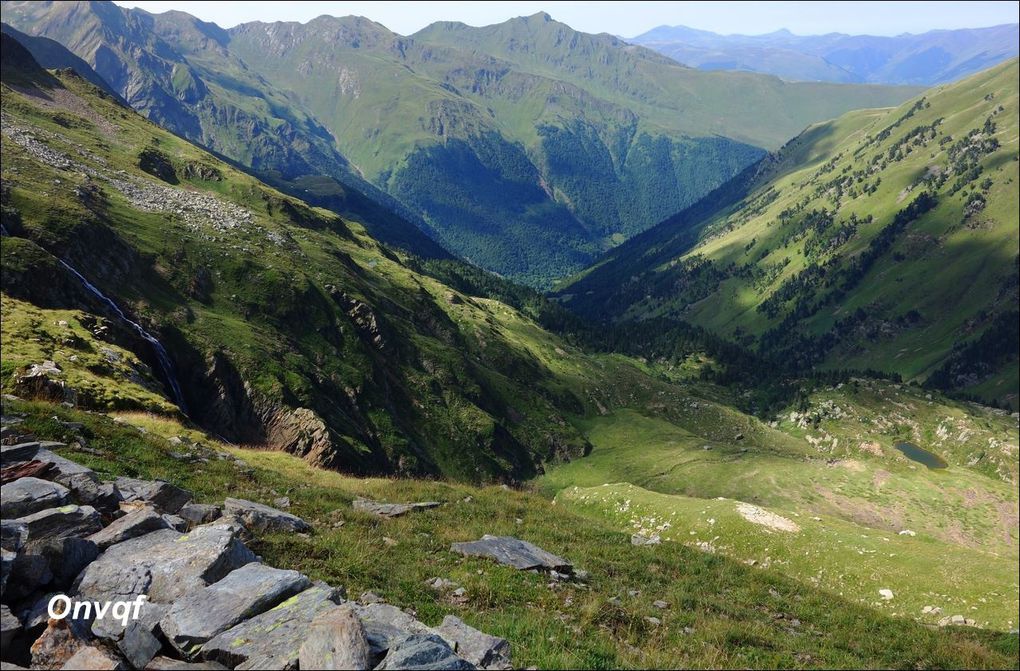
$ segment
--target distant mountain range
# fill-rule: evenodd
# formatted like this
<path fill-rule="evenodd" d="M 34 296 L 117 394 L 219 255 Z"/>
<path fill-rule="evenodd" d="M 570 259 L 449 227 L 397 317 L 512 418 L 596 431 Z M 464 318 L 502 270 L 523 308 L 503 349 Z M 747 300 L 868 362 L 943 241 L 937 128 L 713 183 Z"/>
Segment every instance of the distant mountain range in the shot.
<path fill-rule="evenodd" d="M 407 38 L 365 18 L 323 16 L 306 23 L 249 23 L 225 30 L 179 11 L 156 15 L 103 2 L 4 2 L 4 20 L 23 33 L 58 41 L 87 63 L 134 108 L 174 132 L 253 170 L 276 186 L 364 222 L 378 239 L 427 256 L 439 256 L 438 245 L 488 270 L 539 287 L 581 268 L 601 253 L 696 201 L 808 125 L 857 108 L 895 105 L 919 91 L 915 88 L 786 82 L 759 74 L 699 71 L 613 37 L 580 33 L 542 13 L 476 29 L 459 23 L 437 23 Z M 359 193 L 401 216 L 366 213 Z"/>
<path fill-rule="evenodd" d="M 1020 23 L 975 29 L 938 30 L 915 35 L 905 34 L 892 37 L 833 33 L 814 36 L 799 36 L 785 30 L 755 36 L 718 34 L 681 26 L 661 26 L 626 41 L 651 48 L 684 64 L 704 70 L 739 70 L 771 74 L 790 81 L 825 81 L 832 82 L 935 85 L 956 80 L 1018 55 Z"/>

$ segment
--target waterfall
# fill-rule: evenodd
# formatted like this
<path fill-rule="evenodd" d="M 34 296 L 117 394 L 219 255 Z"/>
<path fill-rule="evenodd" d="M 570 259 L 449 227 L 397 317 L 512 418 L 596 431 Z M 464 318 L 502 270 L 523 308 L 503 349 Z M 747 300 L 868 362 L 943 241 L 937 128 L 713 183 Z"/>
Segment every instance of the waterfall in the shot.
<path fill-rule="evenodd" d="M 87 289 L 107 306 L 124 322 L 132 327 L 137 333 L 141 337 L 151 345 L 156 355 L 163 374 L 166 379 L 174 401 L 183 413 L 187 413 L 186 407 L 181 389 L 173 370 L 173 366 L 170 357 L 159 340 L 148 332 L 138 323 L 128 318 L 116 303 L 105 295 L 79 272 L 63 260 L 58 259 L 63 266 L 77 277 Z"/>

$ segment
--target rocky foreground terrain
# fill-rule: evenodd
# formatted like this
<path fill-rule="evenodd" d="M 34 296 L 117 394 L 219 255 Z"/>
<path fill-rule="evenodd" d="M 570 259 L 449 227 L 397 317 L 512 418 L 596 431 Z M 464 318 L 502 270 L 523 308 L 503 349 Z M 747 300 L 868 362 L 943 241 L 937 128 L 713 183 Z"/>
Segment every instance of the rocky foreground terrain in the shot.
<path fill-rule="evenodd" d="M 343 587 L 314 582 L 300 572 L 268 567 L 244 543 L 263 533 L 313 534 L 314 529 L 302 519 L 281 509 L 290 506 L 286 497 L 274 501 L 280 508 L 228 497 L 221 506 L 195 503 L 191 493 L 166 482 L 122 477 L 104 483 L 94 472 L 51 451 L 64 444 L 40 441 L 17 430 L 18 417 L 4 417 L 2 456 L 2 641 L 4 668 L 75 669 L 340 669 L 474 669 L 510 669 L 510 646 L 506 640 L 482 633 L 451 614 L 436 628 L 369 592 L 349 601 Z M 584 579 L 568 562 L 516 538 L 487 536 L 478 541 L 454 544 L 450 552 L 488 557 L 523 570 L 542 571 L 561 581 Z M 358 499 L 354 508 L 386 519 L 439 505 L 431 502 L 395 504 Z M 210 453 L 212 458 L 235 459 L 231 454 Z"/>

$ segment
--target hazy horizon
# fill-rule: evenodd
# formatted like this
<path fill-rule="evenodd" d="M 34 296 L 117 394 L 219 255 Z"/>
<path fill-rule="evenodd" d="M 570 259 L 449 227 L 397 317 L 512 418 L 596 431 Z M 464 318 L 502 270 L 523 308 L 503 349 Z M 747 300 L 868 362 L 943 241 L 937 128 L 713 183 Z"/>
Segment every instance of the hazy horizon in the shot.
<path fill-rule="evenodd" d="M 426 3 L 412 2 L 179 2 L 160 0 L 116 0 L 116 4 L 156 13 L 179 10 L 226 28 L 253 21 L 296 21 L 304 23 L 322 15 L 339 16 L 355 15 L 369 18 L 400 34 L 409 35 L 437 21 L 458 21 L 474 26 L 497 24 L 512 18 L 544 12 L 580 31 L 634 37 L 661 26 L 680 26 L 727 35 L 762 35 L 785 29 L 799 36 L 838 33 L 887 36 L 943 30 L 980 28 L 1018 23 L 1019 2 L 737 2 L 634 2 L 623 4 L 612 2 L 487 2 L 477 3 L 443 2 Z M 862 5 L 871 5 L 870 11 L 862 11 Z"/>

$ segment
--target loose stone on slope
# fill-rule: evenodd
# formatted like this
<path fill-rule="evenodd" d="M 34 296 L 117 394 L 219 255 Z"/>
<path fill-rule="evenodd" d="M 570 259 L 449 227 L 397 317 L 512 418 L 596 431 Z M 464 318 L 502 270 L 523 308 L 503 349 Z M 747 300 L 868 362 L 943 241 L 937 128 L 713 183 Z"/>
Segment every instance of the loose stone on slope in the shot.
<path fill-rule="evenodd" d="M 550 553 L 528 542 L 509 536 L 500 537 L 485 535 L 478 541 L 455 543 L 451 544 L 451 551 L 467 556 L 475 556 L 491 558 L 500 563 L 522 570 L 531 570 L 554 571 L 568 575 L 573 573 L 573 567 L 568 561 Z"/>
<path fill-rule="evenodd" d="M 304 532 L 312 530 L 310 525 L 300 518 L 294 515 L 269 506 L 241 499 L 227 498 L 224 503 L 224 514 L 234 516 L 241 520 L 249 531 L 256 533 L 294 532 Z"/>
<path fill-rule="evenodd" d="M 396 503 L 384 503 L 362 498 L 354 499 L 352 506 L 355 510 L 375 515 L 379 517 L 388 518 L 393 518 L 402 516 L 413 511 L 430 509 L 442 505 L 438 502 Z"/>

